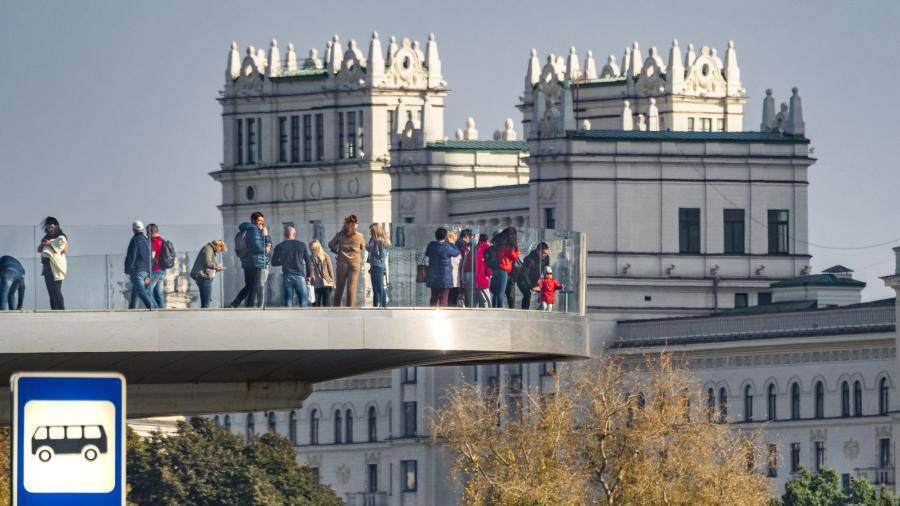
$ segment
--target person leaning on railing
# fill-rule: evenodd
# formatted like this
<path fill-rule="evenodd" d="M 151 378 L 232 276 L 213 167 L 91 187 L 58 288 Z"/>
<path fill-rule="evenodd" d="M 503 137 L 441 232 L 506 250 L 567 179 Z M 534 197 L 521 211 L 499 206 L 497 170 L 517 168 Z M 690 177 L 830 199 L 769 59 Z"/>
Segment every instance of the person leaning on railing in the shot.
<path fill-rule="evenodd" d="M 0 311 L 6 307 L 10 310 L 21 310 L 24 302 L 25 290 L 25 270 L 21 263 L 15 258 L 11 256 L 2 256 L 0 259 Z"/>
<path fill-rule="evenodd" d="M 213 281 L 216 273 L 224 269 L 223 265 L 217 261 L 217 254 L 227 251 L 227 247 L 223 241 L 218 239 L 212 241 L 204 246 L 199 252 L 191 269 L 190 276 L 198 286 L 200 296 L 201 308 L 208 308 L 210 303 Z"/>

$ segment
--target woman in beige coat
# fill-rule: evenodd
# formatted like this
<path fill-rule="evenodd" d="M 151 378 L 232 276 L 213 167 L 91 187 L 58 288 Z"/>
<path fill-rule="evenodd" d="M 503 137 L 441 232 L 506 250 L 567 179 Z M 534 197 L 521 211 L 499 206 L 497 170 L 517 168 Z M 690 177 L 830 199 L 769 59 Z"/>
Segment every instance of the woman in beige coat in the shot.
<path fill-rule="evenodd" d="M 356 307 L 356 293 L 362 260 L 362 253 L 365 249 L 366 243 L 362 234 L 358 232 L 358 221 L 356 215 L 350 215 L 344 221 L 344 226 L 327 245 L 337 257 L 336 280 L 335 278 L 336 290 L 334 301 L 334 306 L 341 306 Z M 346 291 L 346 304 L 344 304 L 344 295 Z"/>

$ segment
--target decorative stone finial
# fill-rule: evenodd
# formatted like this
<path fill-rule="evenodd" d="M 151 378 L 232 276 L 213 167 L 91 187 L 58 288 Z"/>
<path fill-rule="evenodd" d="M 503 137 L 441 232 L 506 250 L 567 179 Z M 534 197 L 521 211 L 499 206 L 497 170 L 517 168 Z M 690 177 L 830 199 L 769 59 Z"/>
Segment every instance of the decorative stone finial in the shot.
<path fill-rule="evenodd" d="M 393 63 L 394 55 L 398 49 L 397 41 L 396 37 L 392 35 L 390 38 L 387 54 L 385 61 L 387 66 L 391 66 Z"/>
<path fill-rule="evenodd" d="M 635 77 L 639 76 L 642 69 L 643 62 L 640 49 L 637 40 L 633 44 L 631 52 L 631 61 L 629 66 L 630 72 L 630 77 Z"/>
<path fill-rule="evenodd" d="M 690 69 L 693 65 L 696 60 L 696 55 L 693 43 L 689 43 L 687 52 L 685 56 L 685 68 Z"/>
<path fill-rule="evenodd" d="M 677 39 L 673 39 L 669 54 L 669 66 L 667 71 L 666 84 L 666 91 L 669 93 L 682 93 L 684 86 L 685 70 L 682 61 L 681 51 Z"/>
<path fill-rule="evenodd" d="M 267 77 L 276 77 L 280 74 L 281 68 L 281 58 L 279 49 L 277 45 L 277 40 L 273 38 L 271 42 L 268 58 L 268 64 Z"/>
<path fill-rule="evenodd" d="M 471 117 L 467 117 L 466 124 L 464 132 L 464 140 L 478 140 L 478 132 L 475 126 L 475 120 Z"/>
<path fill-rule="evenodd" d="M 500 137 L 503 140 L 512 141 L 517 140 L 517 133 L 514 128 L 514 123 L 511 118 L 507 118 L 504 124 L 504 129 Z"/>
<path fill-rule="evenodd" d="M 329 71 L 333 74 L 338 73 L 342 66 L 344 54 L 338 35 L 334 35 L 332 43 L 332 52 L 331 59 L 329 63 Z"/>
<path fill-rule="evenodd" d="M 229 47 L 229 53 L 226 68 L 226 80 L 234 80 L 238 78 L 240 74 L 241 60 L 237 48 L 238 47 L 235 41 L 232 41 Z"/>
<path fill-rule="evenodd" d="M 623 104 L 622 121 L 622 131 L 630 131 L 634 129 L 633 118 L 633 114 L 629 100 L 624 100 Z"/>
<path fill-rule="evenodd" d="M 462 129 L 457 129 L 455 132 L 455 139 L 458 140 L 463 140 L 464 138 L 464 134 Z"/>
<path fill-rule="evenodd" d="M 592 51 L 588 50 L 587 53 L 584 66 L 584 79 L 588 80 L 597 79 L 597 74 L 596 63 L 592 53 Z"/>
<path fill-rule="evenodd" d="M 792 95 L 790 99 L 790 104 L 787 124 L 784 129 L 785 133 L 802 136 L 805 134 L 805 124 L 803 117 L 801 99 L 798 93 L 799 91 L 797 87 L 792 87 Z"/>
<path fill-rule="evenodd" d="M 651 97 L 649 101 L 648 114 L 648 131 L 659 131 L 660 129 L 659 111 L 656 105 L 656 98 Z"/>
<path fill-rule="evenodd" d="M 425 65 L 428 69 L 428 87 L 437 87 L 441 86 L 443 78 L 442 73 L 442 64 L 439 56 L 437 43 L 434 35 L 432 32 L 428 37 L 426 47 L 426 52 L 424 60 Z"/>
<path fill-rule="evenodd" d="M 372 32 L 368 53 L 368 62 L 367 79 L 370 85 L 375 84 L 376 80 L 384 75 L 385 63 L 380 40 L 377 32 Z"/>
<path fill-rule="evenodd" d="M 286 54 L 286 67 L 288 71 L 295 71 L 297 68 L 297 59 L 293 43 L 288 43 L 288 48 Z"/>
<path fill-rule="evenodd" d="M 525 83 L 525 90 L 530 93 L 533 89 L 540 79 L 540 74 L 541 72 L 536 49 L 532 48 L 530 52 L 530 55 L 526 72 Z"/>
<path fill-rule="evenodd" d="M 326 43 L 325 56 L 324 54 L 325 59 L 324 66 L 330 68 L 330 64 L 333 58 L 333 41 L 329 39 Z"/>
<path fill-rule="evenodd" d="M 600 78 L 605 79 L 613 78 L 621 76 L 621 70 L 616 60 L 615 54 L 608 55 L 607 62 L 602 69 L 600 73 Z"/>
<path fill-rule="evenodd" d="M 645 114 L 639 114 L 638 117 L 638 122 L 637 129 L 640 131 L 646 131 L 647 129 L 645 118 Z"/>
<path fill-rule="evenodd" d="M 621 74 L 622 77 L 626 77 L 630 75 L 631 53 L 631 49 L 627 46 L 624 50 L 622 61 Z"/>
<path fill-rule="evenodd" d="M 581 124 L 581 129 L 584 130 L 591 130 L 591 123 L 588 119 L 584 119 Z"/>
<path fill-rule="evenodd" d="M 566 70 L 565 77 L 569 82 L 573 82 L 580 77 L 580 67 L 576 51 L 574 46 L 570 46 L 568 56 L 566 64 Z"/>
<path fill-rule="evenodd" d="M 765 132 L 771 132 L 775 130 L 776 126 L 776 122 L 775 103 L 772 90 L 767 88 L 765 91 L 765 97 L 763 101 L 762 121 L 760 127 L 760 131 Z"/>
<path fill-rule="evenodd" d="M 413 51 L 415 51 L 419 58 L 419 61 L 424 61 L 425 57 L 425 53 L 421 50 L 421 46 L 418 40 L 414 40 L 412 46 Z"/>
<path fill-rule="evenodd" d="M 737 96 L 741 95 L 741 77 L 733 41 L 728 41 L 724 67 L 724 74 L 727 84 L 727 96 Z"/>

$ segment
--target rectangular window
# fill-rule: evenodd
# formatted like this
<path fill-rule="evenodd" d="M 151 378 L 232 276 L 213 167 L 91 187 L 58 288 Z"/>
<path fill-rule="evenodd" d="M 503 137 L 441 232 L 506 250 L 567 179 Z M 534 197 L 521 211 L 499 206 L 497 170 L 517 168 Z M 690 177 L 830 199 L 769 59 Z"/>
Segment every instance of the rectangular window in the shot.
<path fill-rule="evenodd" d="M 356 158 L 357 154 L 357 124 L 355 111 L 346 112 L 347 120 L 347 131 L 346 133 L 347 137 L 346 141 L 347 149 L 347 158 L 350 159 Z"/>
<path fill-rule="evenodd" d="M 736 308 L 744 308 L 748 307 L 748 293 L 735 293 L 734 306 Z"/>
<path fill-rule="evenodd" d="M 777 444 L 771 443 L 767 445 L 767 475 L 770 477 L 776 477 L 777 475 L 778 459 Z"/>
<path fill-rule="evenodd" d="M 499 365 L 495 364 L 485 365 L 485 381 L 486 385 L 490 391 L 494 394 L 499 392 L 500 383 L 499 370 Z"/>
<path fill-rule="evenodd" d="M 378 490 L 378 477 L 377 464 L 368 464 L 368 474 L 367 478 L 368 484 L 368 493 L 376 493 Z"/>
<path fill-rule="evenodd" d="M 361 110 L 357 112 L 357 157 L 364 157 L 364 135 L 365 131 L 364 116 L 364 112 Z"/>
<path fill-rule="evenodd" d="M 414 400 L 413 402 L 402 402 L 403 412 L 403 418 L 404 422 L 403 429 L 403 437 L 415 437 L 417 433 L 417 404 Z"/>
<path fill-rule="evenodd" d="M 316 160 L 319 161 L 323 160 L 325 155 L 324 142 L 324 117 L 322 113 L 315 114 L 315 124 L 316 146 Z"/>
<path fill-rule="evenodd" d="M 247 124 L 247 164 L 255 164 L 256 135 L 256 125 L 255 118 L 249 118 L 246 120 Z"/>
<path fill-rule="evenodd" d="M 723 213 L 724 221 L 724 254 L 743 254 L 745 251 L 745 214 L 744 209 L 724 209 Z"/>
<path fill-rule="evenodd" d="M 290 119 L 291 126 L 290 139 L 291 162 L 295 163 L 299 162 L 300 143 L 299 120 L 299 116 L 293 115 Z"/>
<path fill-rule="evenodd" d="M 850 488 L 851 482 L 850 473 L 845 473 L 841 475 L 841 484 L 842 490 L 845 495 L 850 494 L 851 489 Z"/>
<path fill-rule="evenodd" d="M 798 472 L 800 464 L 800 443 L 791 443 L 791 447 L 790 462 L 791 466 L 790 468 L 792 473 Z"/>
<path fill-rule="evenodd" d="M 337 138 L 338 156 L 341 160 L 345 157 L 346 149 L 344 145 L 345 130 L 344 119 L 344 112 L 337 112 Z"/>
<path fill-rule="evenodd" d="M 386 109 L 387 119 L 387 144 L 389 151 L 392 145 L 393 137 L 395 131 L 395 119 L 394 117 L 395 111 L 390 109 Z"/>
<path fill-rule="evenodd" d="M 821 471 L 825 464 L 825 445 L 824 441 L 817 441 L 814 443 L 815 453 L 815 457 L 814 468 L 817 472 Z"/>
<path fill-rule="evenodd" d="M 758 300 L 758 305 L 767 305 L 772 303 L 772 292 L 759 292 L 757 296 Z"/>
<path fill-rule="evenodd" d="M 880 438 L 879 441 L 879 467 L 883 469 L 890 467 L 891 463 L 891 454 L 890 450 L 891 444 L 891 440 L 888 438 Z"/>
<path fill-rule="evenodd" d="M 556 227 L 555 208 L 549 207 L 544 209 L 544 221 L 546 229 L 555 229 Z"/>
<path fill-rule="evenodd" d="M 279 162 L 288 162 L 288 117 L 279 117 L 278 120 L 279 153 L 278 158 Z"/>
<path fill-rule="evenodd" d="M 540 367 L 540 376 L 547 376 L 554 375 L 557 370 L 557 366 L 556 362 L 541 362 Z"/>
<path fill-rule="evenodd" d="M 702 118 L 701 121 L 702 127 L 702 131 L 705 132 L 711 132 L 712 130 L 712 119 L 710 118 Z"/>
<path fill-rule="evenodd" d="M 786 210 L 768 210 L 768 254 L 789 254 L 789 212 Z"/>
<path fill-rule="evenodd" d="M 406 216 L 408 217 L 404 217 L 404 223 L 409 224 L 414 224 L 414 217 L 412 217 Z"/>
<path fill-rule="evenodd" d="M 312 161 L 312 119 L 311 115 L 307 114 L 303 116 L 303 161 L 308 162 Z"/>
<path fill-rule="evenodd" d="M 679 208 L 679 252 L 683 254 L 693 254 L 700 253 L 700 208 Z"/>
<path fill-rule="evenodd" d="M 725 122 L 724 118 L 718 118 L 717 121 L 717 131 L 721 132 L 725 130 Z"/>
<path fill-rule="evenodd" d="M 401 492 L 413 492 L 417 491 L 417 460 L 405 460 L 401 462 Z"/>
<path fill-rule="evenodd" d="M 417 367 L 407 367 L 403 369 L 402 376 L 402 383 L 407 384 L 415 384 L 417 381 Z"/>
<path fill-rule="evenodd" d="M 691 132 L 695 131 L 695 119 L 693 118 L 688 118 L 688 131 L 692 131 Z"/>
<path fill-rule="evenodd" d="M 243 135 L 243 119 L 235 119 L 235 165 L 242 165 L 243 161 L 243 146 L 244 142 Z"/>

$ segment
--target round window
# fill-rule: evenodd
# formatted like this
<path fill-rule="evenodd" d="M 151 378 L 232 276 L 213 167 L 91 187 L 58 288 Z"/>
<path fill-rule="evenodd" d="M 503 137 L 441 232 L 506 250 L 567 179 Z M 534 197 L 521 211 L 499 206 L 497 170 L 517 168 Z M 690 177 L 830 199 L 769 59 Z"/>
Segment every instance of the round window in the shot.
<path fill-rule="evenodd" d="M 255 188 L 252 186 L 248 186 L 246 189 L 246 197 L 248 201 L 250 201 L 254 200 L 255 196 Z"/>
<path fill-rule="evenodd" d="M 404 58 L 402 65 L 404 69 L 409 69 L 411 66 L 411 60 L 409 56 L 408 56 Z"/>
<path fill-rule="evenodd" d="M 709 74 L 709 66 L 708 64 L 704 64 L 702 68 L 702 75 L 704 76 L 708 76 Z"/>

